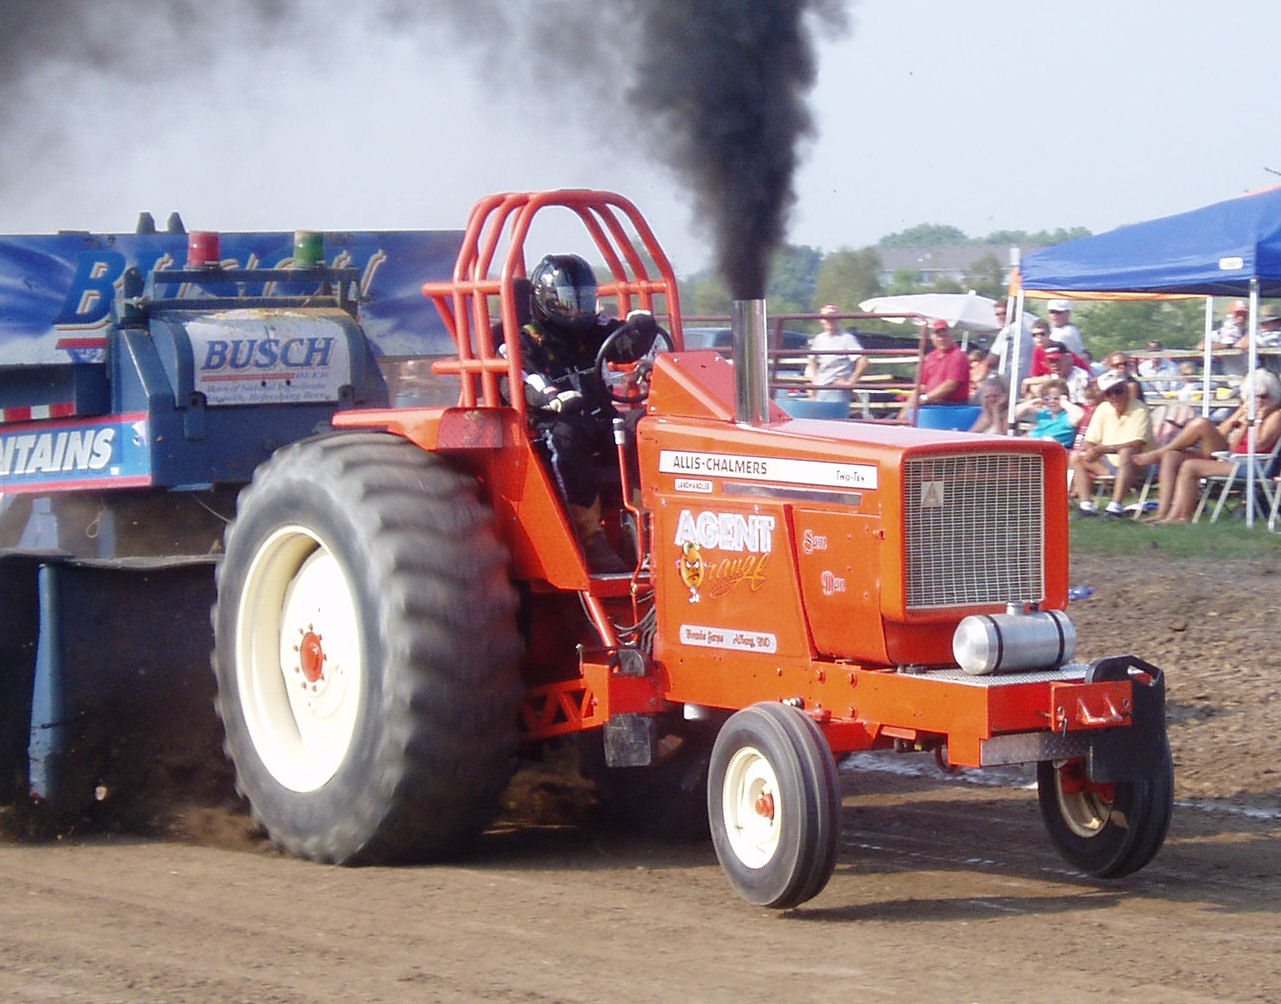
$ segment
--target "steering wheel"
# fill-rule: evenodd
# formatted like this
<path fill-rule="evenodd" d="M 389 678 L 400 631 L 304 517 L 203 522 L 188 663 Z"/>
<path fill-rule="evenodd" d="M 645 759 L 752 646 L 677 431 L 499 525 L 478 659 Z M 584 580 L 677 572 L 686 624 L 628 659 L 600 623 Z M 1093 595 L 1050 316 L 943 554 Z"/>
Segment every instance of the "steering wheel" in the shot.
<path fill-rule="evenodd" d="M 626 322 L 610 334 L 601 345 L 596 355 L 595 370 L 611 401 L 617 404 L 636 406 L 644 402 L 649 394 L 649 377 L 655 357 L 662 352 L 674 350 L 674 344 L 669 334 L 657 325 L 649 314 L 640 314 Z"/>

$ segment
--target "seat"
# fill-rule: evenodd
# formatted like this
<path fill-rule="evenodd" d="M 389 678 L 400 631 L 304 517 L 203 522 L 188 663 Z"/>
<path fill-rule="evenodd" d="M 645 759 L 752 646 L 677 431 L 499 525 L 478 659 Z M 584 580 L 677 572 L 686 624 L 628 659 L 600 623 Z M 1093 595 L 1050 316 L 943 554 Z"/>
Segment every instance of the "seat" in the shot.
<path fill-rule="evenodd" d="M 1222 485 L 1209 522 L 1215 522 L 1220 516 L 1230 495 L 1234 493 L 1244 495 L 1249 478 L 1250 454 L 1215 455 L 1232 463 L 1232 471 L 1226 475 L 1205 477 L 1198 505 L 1193 516 L 1193 522 L 1199 521 L 1216 486 Z M 1276 477 L 1278 465 L 1281 461 L 1281 436 L 1268 454 L 1255 454 L 1253 458 L 1255 488 L 1262 496 L 1263 508 L 1276 512 L 1277 481 Z"/>

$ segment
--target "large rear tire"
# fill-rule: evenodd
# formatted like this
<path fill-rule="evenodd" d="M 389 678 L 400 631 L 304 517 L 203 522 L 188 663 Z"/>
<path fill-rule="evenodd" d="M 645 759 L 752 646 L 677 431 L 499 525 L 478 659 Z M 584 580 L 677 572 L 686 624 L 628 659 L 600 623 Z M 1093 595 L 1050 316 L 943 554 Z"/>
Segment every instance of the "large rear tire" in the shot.
<path fill-rule="evenodd" d="M 218 707 L 239 789 L 274 842 L 296 855 L 320 861 L 355 864 L 441 858 L 464 848 L 492 817 L 512 769 L 517 736 L 519 636 L 515 624 L 516 597 L 506 576 L 506 553 L 495 537 L 490 511 L 478 501 L 475 482 L 404 440 L 384 433 L 349 433 L 292 444 L 262 466 L 239 499 L 237 518 L 228 530 L 213 614 Z"/>
<path fill-rule="evenodd" d="M 708 791 L 708 810 L 713 844 L 722 867 L 734 890 L 751 904 L 786 910 L 810 899 L 824 888 L 834 869 L 839 839 L 839 793 L 834 760 L 819 727 L 801 711 L 779 704 L 761 703 L 731 715 L 719 733 L 712 750 Z"/>
<path fill-rule="evenodd" d="M 1059 852 L 1074 867 L 1092 876 L 1111 879 L 1123 877 L 1144 867 L 1162 846 L 1169 824 L 1173 802 L 1173 763 L 1167 739 L 1161 756 L 1147 776 L 1131 781 L 1100 785 L 1089 780 L 1080 759 L 1060 764 L 1047 761 L 1038 763 L 1038 797 L 1044 824 Z"/>

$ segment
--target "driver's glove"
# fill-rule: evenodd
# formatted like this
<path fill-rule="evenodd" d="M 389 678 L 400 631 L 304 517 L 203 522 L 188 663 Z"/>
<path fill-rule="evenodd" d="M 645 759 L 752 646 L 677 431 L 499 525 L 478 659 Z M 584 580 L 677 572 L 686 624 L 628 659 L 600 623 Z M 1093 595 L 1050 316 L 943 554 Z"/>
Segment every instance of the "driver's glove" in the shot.
<path fill-rule="evenodd" d="M 636 334 L 643 337 L 657 335 L 658 327 L 652 313 L 638 308 L 629 312 L 626 318 L 626 322 Z"/>
<path fill-rule="evenodd" d="M 545 407 L 550 411 L 565 414 L 577 413 L 583 406 L 583 395 L 578 391 L 573 389 L 560 392 L 550 398 Z"/>

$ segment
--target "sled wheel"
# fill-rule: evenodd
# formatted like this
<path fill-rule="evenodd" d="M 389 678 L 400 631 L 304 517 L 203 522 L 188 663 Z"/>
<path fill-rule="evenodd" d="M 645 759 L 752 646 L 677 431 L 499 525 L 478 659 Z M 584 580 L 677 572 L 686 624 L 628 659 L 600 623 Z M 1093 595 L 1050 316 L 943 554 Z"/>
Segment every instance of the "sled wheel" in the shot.
<path fill-rule="evenodd" d="M 715 741 L 711 755 L 708 795 L 708 812 L 714 849 L 733 889 L 751 904 L 780 909 L 791 908 L 812 898 L 825 886 L 834 868 L 839 834 L 839 797 L 834 760 L 819 727 L 799 710 L 778 704 L 761 703 L 737 712 L 726 721 Z"/>
<path fill-rule="evenodd" d="M 1145 866 L 1161 847 L 1167 831 L 1173 803 L 1173 764 L 1167 740 L 1157 764 L 1147 776 L 1131 781 L 1103 784 L 1091 782 L 1080 759 L 1061 764 L 1045 761 L 1038 763 L 1038 797 L 1044 823 L 1057 849 L 1072 866 L 1098 878 L 1121 878 Z"/>
<path fill-rule="evenodd" d="M 715 733 L 705 725 L 682 723 L 659 740 L 659 756 L 652 765 L 640 767 L 610 767 L 606 765 L 601 733 L 598 729 L 578 736 L 580 772 L 595 784 L 600 805 L 611 822 L 632 831 L 667 840 L 705 840 L 709 834 L 707 784 L 709 760 Z"/>
<path fill-rule="evenodd" d="M 403 439 L 382 433 L 352 433 L 292 444 L 259 469 L 239 498 L 237 518 L 227 531 L 213 615 L 219 712 L 239 789 L 274 842 L 302 858 L 351 864 L 437 858 L 463 848 L 490 819 L 511 772 L 517 736 L 519 638 L 515 624 L 515 596 L 506 576 L 506 553 L 494 536 L 491 513 L 478 501 L 475 483 Z"/>

